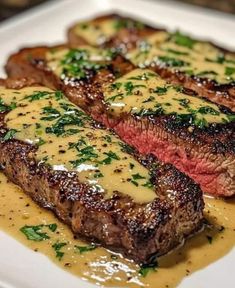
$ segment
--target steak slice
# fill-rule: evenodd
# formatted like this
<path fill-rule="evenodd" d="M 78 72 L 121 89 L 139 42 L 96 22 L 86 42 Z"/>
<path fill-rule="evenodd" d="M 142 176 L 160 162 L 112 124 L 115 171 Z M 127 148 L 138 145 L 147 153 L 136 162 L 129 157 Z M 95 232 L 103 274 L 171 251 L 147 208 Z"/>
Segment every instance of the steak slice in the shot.
<path fill-rule="evenodd" d="M 174 33 L 167 32 L 166 30 L 150 27 L 143 23 L 137 22 L 133 19 L 127 19 L 117 15 L 106 15 L 89 21 L 77 23 L 73 27 L 69 29 L 68 36 L 69 43 L 72 47 L 76 47 L 81 44 L 100 45 L 117 49 L 123 53 L 133 64 L 142 68 L 150 68 L 157 72 L 165 79 L 173 83 L 182 85 L 187 88 L 196 91 L 199 96 L 205 97 L 216 103 L 226 106 L 235 112 L 235 56 L 234 52 L 228 51 L 213 44 L 207 41 L 201 41 L 190 37 L 178 31 Z M 102 43 L 89 41 L 85 41 L 84 36 L 87 40 L 91 40 L 98 35 L 91 32 L 101 24 L 105 27 L 104 32 L 108 31 L 113 33 L 111 38 L 102 37 Z M 120 22 L 119 25 L 114 24 Z"/>
<path fill-rule="evenodd" d="M 40 48 L 24 49 L 10 58 L 6 67 L 10 76 L 33 77 L 39 82 L 51 87 L 63 90 L 68 98 L 74 103 L 87 111 L 95 119 L 103 123 L 114 130 L 123 140 L 137 148 L 142 153 L 148 154 L 152 153 L 165 162 L 174 164 L 178 169 L 192 177 L 201 187 L 204 192 L 216 196 L 233 196 L 235 191 L 235 134 L 234 113 L 224 107 L 212 103 L 193 94 L 193 92 L 170 84 L 149 70 L 142 70 L 136 69 L 119 56 L 113 56 L 113 59 L 104 61 L 93 61 L 94 57 L 88 48 L 84 47 L 76 50 L 53 50 L 51 54 L 49 48 Z"/>
<path fill-rule="evenodd" d="M 87 45 L 109 47 L 114 47 L 123 53 L 125 53 L 129 50 L 136 47 L 137 41 L 157 31 L 157 29 L 152 27 L 137 20 L 115 14 L 110 14 L 104 15 L 91 20 L 88 20 L 77 23 L 70 27 L 68 31 L 68 39 L 70 47 L 75 47 L 82 45 Z"/>
<path fill-rule="evenodd" d="M 3 173 L 12 181 L 18 185 L 35 201 L 40 205 L 51 210 L 63 221 L 69 225 L 74 233 L 104 246 L 123 253 L 137 262 L 146 264 L 155 261 L 156 257 L 166 253 L 180 243 L 189 235 L 199 230 L 202 225 L 203 216 L 202 211 L 204 206 L 200 187 L 189 178 L 170 165 L 162 164 L 152 155 L 144 156 L 122 142 L 110 132 L 93 121 L 81 110 L 64 98 L 60 91 L 55 92 L 45 87 L 30 87 L 22 88 L 26 83 L 3 81 L 1 85 L 5 84 L 12 87 L 21 87 L 21 89 L 8 89 L 0 86 L 1 103 L 0 140 L 0 162 Z"/>

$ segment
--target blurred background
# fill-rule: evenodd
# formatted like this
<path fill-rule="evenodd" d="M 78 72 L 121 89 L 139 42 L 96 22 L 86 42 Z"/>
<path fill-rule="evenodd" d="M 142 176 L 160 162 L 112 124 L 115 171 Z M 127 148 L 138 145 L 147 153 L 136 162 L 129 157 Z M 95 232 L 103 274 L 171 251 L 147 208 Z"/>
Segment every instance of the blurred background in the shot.
<path fill-rule="evenodd" d="M 44 2 L 53 1 L 57 1 L 55 0 L 0 0 L 0 21 L 2 21 L 15 15 L 25 10 L 40 4 Z M 235 14 L 235 0 L 170 0 L 173 1 L 184 2 L 189 4 L 192 5 L 196 5 L 216 10 L 221 11 L 228 13 Z"/>

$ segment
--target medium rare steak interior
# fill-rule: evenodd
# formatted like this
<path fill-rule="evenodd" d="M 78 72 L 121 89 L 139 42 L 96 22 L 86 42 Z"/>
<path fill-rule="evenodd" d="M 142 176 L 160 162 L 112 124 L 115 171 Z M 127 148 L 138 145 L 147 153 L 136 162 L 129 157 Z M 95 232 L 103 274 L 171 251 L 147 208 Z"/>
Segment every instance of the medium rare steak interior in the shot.
<path fill-rule="evenodd" d="M 156 257 L 166 253 L 171 249 L 182 242 L 186 237 L 201 228 L 203 218 L 202 211 L 204 206 L 200 188 L 193 181 L 170 165 L 163 164 L 155 157 L 150 155 L 146 156 L 137 153 L 135 149 L 125 144 L 118 138 L 95 122 L 79 108 L 64 98 L 61 91 L 53 91 L 44 87 L 27 87 L 20 89 L 11 89 L 0 86 L 0 113 L 1 117 L 0 142 L 0 162 L 3 173 L 12 181 L 17 184 L 40 205 L 53 211 L 57 216 L 71 227 L 74 233 L 125 254 L 139 263 L 150 263 L 155 261 Z M 8 85 L 19 87 L 20 83 L 8 81 Z"/>
<path fill-rule="evenodd" d="M 129 62 L 109 50 L 102 50 L 87 46 L 83 46 L 78 49 L 69 50 L 65 48 L 52 49 L 44 47 L 40 48 L 24 49 L 10 57 L 6 67 L 8 74 L 15 77 L 34 77 L 36 81 L 53 88 L 62 89 L 70 100 L 87 111 L 96 119 L 112 129 L 124 140 L 135 147 L 140 152 L 146 154 L 152 153 L 165 162 L 174 164 L 177 168 L 191 176 L 201 187 L 204 192 L 217 196 L 233 196 L 235 189 L 235 172 L 234 168 L 235 158 L 235 126 L 234 122 L 235 116 L 233 112 L 225 107 L 214 104 L 206 99 L 199 97 L 193 92 L 168 82 L 152 71 L 147 69 L 137 69 Z"/>
<path fill-rule="evenodd" d="M 216 103 L 226 106 L 235 111 L 235 53 L 218 47 L 207 41 L 201 41 L 190 37 L 178 31 L 174 33 L 161 29 L 150 27 L 142 22 L 116 15 L 105 15 L 89 21 L 84 21 L 76 24 L 69 30 L 68 37 L 68 41 L 72 47 L 76 47 L 81 44 L 86 44 L 109 47 L 116 49 L 119 51 L 136 66 L 142 68 L 150 68 L 159 73 L 165 79 L 173 83 L 182 85 L 197 92 L 199 96 L 205 97 Z"/>

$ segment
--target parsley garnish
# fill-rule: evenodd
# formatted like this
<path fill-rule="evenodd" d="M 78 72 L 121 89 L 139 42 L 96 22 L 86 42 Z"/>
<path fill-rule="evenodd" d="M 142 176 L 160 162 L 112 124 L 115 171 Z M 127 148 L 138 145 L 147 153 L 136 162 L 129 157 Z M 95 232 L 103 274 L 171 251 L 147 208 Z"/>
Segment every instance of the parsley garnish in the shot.
<path fill-rule="evenodd" d="M 40 224 L 42 225 L 30 226 L 26 225 L 21 228 L 20 229 L 21 232 L 26 236 L 28 240 L 37 241 L 42 241 L 50 238 L 47 233 L 42 231 L 42 228 L 45 227 L 49 228 L 52 232 L 55 232 L 57 228 L 57 226 L 56 224 L 52 224 L 46 225 Z"/>
<path fill-rule="evenodd" d="M 234 74 L 235 72 L 235 67 L 225 67 L 225 75 L 230 76 Z"/>
<path fill-rule="evenodd" d="M 189 64 L 189 63 L 179 59 L 171 58 L 173 57 L 162 56 L 158 56 L 158 60 L 163 63 L 167 66 L 172 67 L 177 67 L 188 66 Z"/>
<path fill-rule="evenodd" d="M 167 93 L 167 87 L 157 87 L 154 89 L 154 93 L 157 93 L 159 95 L 163 95 Z"/>
<path fill-rule="evenodd" d="M 104 152 L 103 154 L 108 156 L 99 163 L 101 164 L 103 164 L 107 165 L 111 163 L 113 159 L 114 160 L 120 160 L 120 157 L 115 153 L 111 151 L 107 152 Z"/>
<path fill-rule="evenodd" d="M 197 41 L 193 39 L 188 36 L 183 34 L 178 31 L 176 33 L 172 34 L 172 37 L 174 41 L 177 45 L 186 47 L 192 49 L 194 45 Z"/>
<path fill-rule="evenodd" d="M 17 130 L 15 129 L 11 129 L 7 131 L 7 132 L 2 139 L 3 141 L 7 141 L 13 139 L 15 135 L 17 132 Z"/>
<path fill-rule="evenodd" d="M 34 94 L 27 96 L 24 97 L 24 99 L 28 99 L 30 103 L 31 102 L 32 102 L 40 99 L 46 97 L 44 96 L 48 96 L 52 93 L 51 92 L 45 91 L 35 91 Z"/>
<path fill-rule="evenodd" d="M 63 256 L 64 256 L 64 252 L 60 251 L 62 247 L 66 246 L 68 244 L 64 242 L 57 242 L 53 244 L 52 247 L 55 251 L 56 253 L 56 258 L 60 259 L 59 260 L 60 262 Z"/>
<path fill-rule="evenodd" d="M 74 250 L 80 253 L 80 254 L 91 251 L 97 248 L 97 246 L 93 244 L 91 245 L 85 246 L 81 246 L 75 245 L 75 249 L 77 250 Z"/>
<path fill-rule="evenodd" d="M 107 66 L 103 63 L 98 63 L 90 60 L 90 54 L 88 50 L 82 49 L 71 49 L 65 56 L 62 60 L 61 63 L 63 70 L 62 74 L 63 74 L 67 77 L 74 77 L 78 79 L 81 79 L 86 78 L 90 70 L 91 71 L 95 72 Z"/>
<path fill-rule="evenodd" d="M 147 265 L 143 265 L 141 266 L 139 271 L 138 272 L 142 277 L 146 277 L 150 271 L 156 271 L 157 266 L 158 268 L 158 263 L 156 263 L 158 262 Z"/>

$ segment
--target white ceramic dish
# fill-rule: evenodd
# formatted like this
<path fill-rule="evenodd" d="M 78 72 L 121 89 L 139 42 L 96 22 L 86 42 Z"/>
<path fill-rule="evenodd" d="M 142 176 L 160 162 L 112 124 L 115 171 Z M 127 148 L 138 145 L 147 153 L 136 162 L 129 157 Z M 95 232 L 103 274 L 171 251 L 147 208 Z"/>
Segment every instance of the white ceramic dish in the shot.
<path fill-rule="evenodd" d="M 24 46 L 31 45 L 61 42 L 65 39 L 65 31 L 74 21 L 101 13 L 115 10 L 141 18 L 147 22 L 153 23 L 174 30 L 178 28 L 193 35 L 203 38 L 208 38 L 220 44 L 235 50 L 234 42 L 235 20 L 232 16 L 214 12 L 180 4 L 176 2 L 170 2 L 131 0 L 65 0 L 56 0 L 7 21 L 0 25 L 0 67 L 4 65 L 6 59 L 9 54 Z M 0 288 L 45 288 L 49 287 L 66 288 L 66 287 L 73 288 L 77 287 L 88 288 L 97 287 L 78 278 L 60 269 L 46 257 L 40 254 L 36 254 L 13 239 L 0 231 Z M 235 248 L 226 256 L 202 270 L 195 273 L 191 276 L 184 279 L 178 288 L 219 288 L 223 287 L 230 288 L 234 287 L 234 280 L 233 276 L 235 263 Z M 4 70 L 0 69 L 0 76 L 4 76 Z"/>

